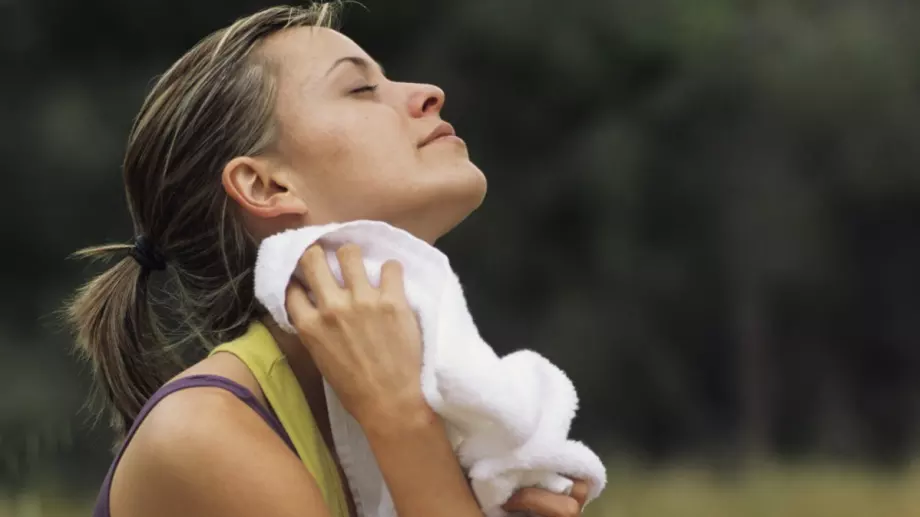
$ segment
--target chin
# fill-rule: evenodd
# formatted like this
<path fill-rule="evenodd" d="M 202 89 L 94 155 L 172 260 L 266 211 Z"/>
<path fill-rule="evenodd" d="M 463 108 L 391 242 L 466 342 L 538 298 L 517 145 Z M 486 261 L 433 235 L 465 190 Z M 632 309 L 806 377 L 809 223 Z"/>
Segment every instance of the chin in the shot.
<path fill-rule="evenodd" d="M 483 203 L 486 192 L 484 184 L 483 187 L 452 199 L 442 201 L 437 208 L 437 213 L 431 214 L 428 225 L 430 237 L 425 239 L 432 243 L 457 227 L 473 213 Z"/>
<path fill-rule="evenodd" d="M 487 182 L 483 173 L 471 162 L 466 161 L 463 165 L 436 169 L 429 169 L 426 184 L 420 187 L 414 196 L 415 202 L 402 205 L 397 216 L 389 219 L 390 223 L 407 231 L 429 243 L 433 243 L 456 227 L 478 208 L 484 200 L 487 189 Z"/>
<path fill-rule="evenodd" d="M 485 194 L 485 188 L 471 190 L 461 195 L 455 192 L 451 197 L 442 196 L 432 200 L 424 209 L 419 210 L 400 221 L 390 222 L 395 226 L 399 227 L 432 244 L 455 228 L 471 214 L 482 204 Z"/>

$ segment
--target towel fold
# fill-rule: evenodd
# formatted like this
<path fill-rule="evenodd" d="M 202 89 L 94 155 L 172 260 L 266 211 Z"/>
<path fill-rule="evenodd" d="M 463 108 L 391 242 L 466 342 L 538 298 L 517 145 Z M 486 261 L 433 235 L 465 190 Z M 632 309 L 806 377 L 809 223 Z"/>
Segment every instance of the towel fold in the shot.
<path fill-rule="evenodd" d="M 332 272 L 341 283 L 343 277 L 334 251 L 345 243 L 359 244 L 371 284 L 378 285 L 381 267 L 388 260 L 397 260 L 403 265 L 406 296 L 419 319 L 423 342 L 421 384 L 426 401 L 444 420 L 457 457 L 468 474 L 476 498 L 487 517 L 506 516 L 501 507 L 519 487 L 536 486 L 559 493 L 569 493 L 572 478 L 585 479 L 589 484 L 588 501 L 597 497 L 606 484 L 605 468 L 597 456 L 583 444 L 567 438 L 578 404 L 575 388 L 565 373 L 537 353 L 525 349 L 500 358 L 480 336 L 463 296 L 462 287 L 446 256 L 436 248 L 402 230 L 378 221 L 357 221 L 288 230 L 265 239 L 259 249 L 255 272 L 255 295 L 283 330 L 295 333 L 285 310 L 285 290 L 304 251 L 318 240 L 323 246 Z M 395 517 L 395 507 L 362 429 L 346 410 L 328 384 L 324 384 L 334 444 L 361 517 Z"/>

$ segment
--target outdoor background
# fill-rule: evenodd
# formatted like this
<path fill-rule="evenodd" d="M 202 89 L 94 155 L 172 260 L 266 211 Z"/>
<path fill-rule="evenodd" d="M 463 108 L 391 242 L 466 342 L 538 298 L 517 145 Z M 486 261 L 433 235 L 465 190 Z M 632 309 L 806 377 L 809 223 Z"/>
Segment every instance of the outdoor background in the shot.
<path fill-rule="evenodd" d="M 920 295 L 920 3 L 892 0 L 455 0 L 368 0 L 347 10 L 343 29 L 381 62 L 393 79 L 436 83 L 448 93 L 444 117 L 453 123 L 491 182 L 483 208 L 438 245 L 452 257 L 484 337 L 502 353 L 527 346 L 544 354 L 572 375 L 583 403 L 573 432 L 609 459 L 611 485 L 589 515 L 619 517 L 839 516 L 896 517 L 920 515 Z M 119 168 L 128 129 L 153 78 L 205 34 L 270 3 L 247 0 L 0 0 L 0 157 L 2 161 L 0 295 L 0 517 L 56 517 L 85 515 L 108 466 L 110 437 L 85 409 L 89 378 L 53 311 L 95 269 L 66 257 L 80 246 L 131 239 Z"/>

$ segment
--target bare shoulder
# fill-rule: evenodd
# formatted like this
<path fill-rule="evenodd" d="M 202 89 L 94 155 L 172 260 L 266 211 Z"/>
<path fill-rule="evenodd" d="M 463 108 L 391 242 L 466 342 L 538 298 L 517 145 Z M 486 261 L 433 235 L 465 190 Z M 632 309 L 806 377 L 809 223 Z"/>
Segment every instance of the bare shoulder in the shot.
<path fill-rule="evenodd" d="M 227 517 L 259 515 L 285 516 L 304 515 L 327 516 L 328 512 L 315 481 L 296 456 L 259 415 L 232 394 L 219 388 L 199 387 L 175 392 L 158 403 L 139 427 L 116 470 L 110 499 L 112 517 L 181 516 L 218 516 Z"/>

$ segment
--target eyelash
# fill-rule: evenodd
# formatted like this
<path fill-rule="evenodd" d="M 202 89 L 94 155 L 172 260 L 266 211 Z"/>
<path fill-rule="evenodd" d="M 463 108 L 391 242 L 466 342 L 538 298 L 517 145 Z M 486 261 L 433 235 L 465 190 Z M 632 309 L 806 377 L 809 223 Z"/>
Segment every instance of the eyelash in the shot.
<path fill-rule="evenodd" d="M 355 89 L 350 91 L 350 93 L 355 94 L 363 93 L 365 92 L 369 92 L 373 93 L 377 90 L 378 86 L 379 85 L 367 85 Z"/>

